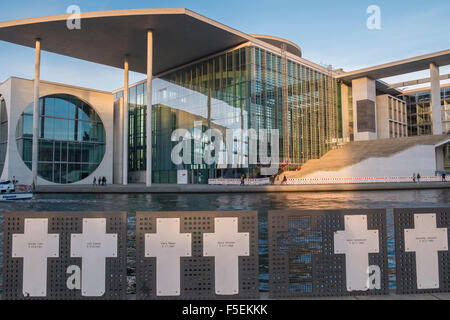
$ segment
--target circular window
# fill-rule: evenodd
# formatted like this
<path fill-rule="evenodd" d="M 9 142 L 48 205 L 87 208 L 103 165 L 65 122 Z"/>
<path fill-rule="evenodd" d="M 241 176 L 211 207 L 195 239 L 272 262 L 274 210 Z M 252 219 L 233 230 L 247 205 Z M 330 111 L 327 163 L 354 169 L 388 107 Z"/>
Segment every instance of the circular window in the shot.
<path fill-rule="evenodd" d="M 3 171 L 6 156 L 8 137 L 8 119 L 7 115 L 6 104 L 3 98 L 0 97 L 0 177 Z"/>
<path fill-rule="evenodd" d="M 98 115 L 90 105 L 73 96 L 64 94 L 45 96 L 40 99 L 39 116 L 38 176 L 48 181 L 61 184 L 67 184 L 79 181 L 87 177 L 95 171 L 103 159 L 105 152 L 105 132 L 103 124 Z M 18 150 L 25 164 L 31 169 L 32 159 L 33 113 L 33 103 L 25 109 L 19 119 L 16 132 L 16 138 Z"/>

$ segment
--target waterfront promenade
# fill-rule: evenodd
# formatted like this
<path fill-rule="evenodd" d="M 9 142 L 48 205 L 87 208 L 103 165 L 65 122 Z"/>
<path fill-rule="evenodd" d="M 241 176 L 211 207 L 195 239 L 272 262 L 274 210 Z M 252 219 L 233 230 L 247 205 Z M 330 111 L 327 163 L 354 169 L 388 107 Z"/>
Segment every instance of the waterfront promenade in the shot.
<path fill-rule="evenodd" d="M 82 193 L 115 194 L 152 193 L 156 194 L 161 193 L 266 193 L 289 192 L 321 192 L 344 191 L 407 190 L 442 189 L 450 189 L 450 182 L 425 182 L 421 183 L 376 183 L 354 184 L 337 184 L 305 185 L 276 185 L 254 186 L 248 185 L 244 186 L 236 185 L 187 185 L 165 184 L 157 184 L 147 188 L 145 184 L 113 185 L 101 186 L 85 185 L 67 185 L 39 186 L 35 189 L 37 193 Z"/>

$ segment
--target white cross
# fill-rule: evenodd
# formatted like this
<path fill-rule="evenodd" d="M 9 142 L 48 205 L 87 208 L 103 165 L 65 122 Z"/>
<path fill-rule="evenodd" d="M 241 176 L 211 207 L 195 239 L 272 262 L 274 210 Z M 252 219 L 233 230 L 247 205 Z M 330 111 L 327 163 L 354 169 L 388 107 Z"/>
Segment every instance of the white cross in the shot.
<path fill-rule="evenodd" d="M 117 258 L 118 243 L 117 234 L 106 234 L 106 218 L 95 219 L 87 218 L 83 220 L 83 234 L 71 234 L 71 257 L 76 258 L 82 258 L 82 275 L 81 280 L 82 296 L 103 296 L 105 293 L 106 271 L 106 258 Z"/>
<path fill-rule="evenodd" d="M 48 234 L 48 219 L 25 219 L 24 224 L 24 234 L 13 234 L 12 245 L 12 258 L 23 258 L 23 292 L 24 296 L 35 297 L 45 297 L 47 294 L 47 258 L 59 258 L 59 234 Z"/>
<path fill-rule="evenodd" d="M 249 256 L 250 246 L 250 233 L 238 233 L 238 218 L 215 218 L 215 233 L 204 233 L 203 252 L 204 257 L 211 256 L 215 257 L 215 291 L 217 295 L 237 295 L 239 292 L 239 256 Z"/>
<path fill-rule="evenodd" d="M 191 257 L 192 238 L 190 233 L 180 233 L 180 218 L 157 218 L 157 233 L 151 234 L 145 234 L 145 257 L 156 257 L 157 296 L 178 296 L 181 294 L 180 283 L 181 272 L 180 267 L 181 261 L 180 257 Z"/>
<path fill-rule="evenodd" d="M 448 241 L 447 228 L 437 228 L 436 218 L 436 214 L 414 214 L 415 229 L 405 229 L 405 252 L 415 252 L 416 258 L 417 288 L 420 289 L 432 289 L 439 288 L 439 276 L 438 251 L 448 251 Z"/>
<path fill-rule="evenodd" d="M 348 291 L 365 291 L 369 290 L 369 285 L 368 281 L 369 277 L 369 253 L 379 253 L 379 234 L 378 230 L 368 230 L 366 215 L 347 215 L 344 217 L 345 223 L 345 231 L 336 231 L 334 235 L 334 254 L 345 254 L 346 262 L 346 279 Z"/>

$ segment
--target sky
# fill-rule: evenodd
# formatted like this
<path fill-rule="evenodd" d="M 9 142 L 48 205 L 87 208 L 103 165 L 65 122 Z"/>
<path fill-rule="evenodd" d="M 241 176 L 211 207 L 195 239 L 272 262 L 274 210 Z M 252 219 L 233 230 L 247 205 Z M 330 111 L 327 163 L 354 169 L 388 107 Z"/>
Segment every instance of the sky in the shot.
<path fill-rule="evenodd" d="M 82 12 L 148 8 L 186 8 L 241 31 L 250 34 L 265 34 L 285 38 L 298 44 L 302 49 L 304 58 L 318 64 L 329 65 L 349 71 L 433 52 L 450 49 L 450 0 L 343 0 L 339 1 L 323 0 L 224 0 L 88 0 L 15 0 L 2 2 L 0 13 L 0 21 L 4 21 L 66 13 L 67 8 L 72 5 L 80 6 Z M 123 70 L 66 57 L 50 53 L 43 52 L 41 62 L 41 79 L 101 90 L 111 91 L 123 85 Z M 34 50 L 0 41 L 0 82 L 13 76 L 31 79 L 34 77 Z M 379 6 L 381 14 L 381 30 L 370 30 L 367 26 L 367 21 L 370 16 L 366 11 L 370 5 Z M 429 77 L 429 72 L 420 72 L 385 80 L 393 82 Z M 134 82 L 144 79 L 146 75 L 131 73 L 129 81 Z M 450 67 L 441 67 L 441 74 L 450 73 Z"/>

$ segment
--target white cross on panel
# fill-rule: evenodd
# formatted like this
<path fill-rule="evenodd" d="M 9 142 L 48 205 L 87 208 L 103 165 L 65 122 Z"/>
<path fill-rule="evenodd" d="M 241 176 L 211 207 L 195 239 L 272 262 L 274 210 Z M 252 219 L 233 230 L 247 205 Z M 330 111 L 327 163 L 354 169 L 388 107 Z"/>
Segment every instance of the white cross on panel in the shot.
<path fill-rule="evenodd" d="M 344 217 L 345 223 L 345 231 L 337 231 L 334 235 L 334 254 L 345 254 L 346 262 L 346 279 L 348 291 L 365 291 L 369 290 L 368 279 L 369 257 L 369 253 L 379 253 L 379 234 L 378 230 L 368 230 L 367 219 L 367 215 L 347 215 Z"/>
<path fill-rule="evenodd" d="M 76 258 L 82 258 L 82 271 L 81 282 L 82 296 L 92 296 L 90 297 L 103 296 L 105 293 L 106 271 L 106 258 L 117 258 L 118 244 L 117 234 L 106 234 L 106 218 L 85 218 L 83 221 L 83 234 L 71 234 L 71 257 Z"/>
<path fill-rule="evenodd" d="M 215 218 L 215 233 L 204 233 L 203 251 L 204 257 L 211 256 L 215 257 L 215 291 L 217 295 L 235 295 L 239 294 L 239 256 L 249 256 L 250 248 L 250 233 L 238 233 L 238 218 Z"/>
<path fill-rule="evenodd" d="M 35 297 L 45 297 L 47 294 L 47 262 L 48 258 L 55 258 L 59 257 L 59 234 L 48 234 L 48 219 L 25 219 L 24 224 L 24 234 L 13 234 L 12 243 L 12 258 L 23 258 L 23 292 L 24 296 Z"/>
<path fill-rule="evenodd" d="M 157 296 L 178 296 L 181 294 L 180 273 L 181 257 L 191 257 L 192 237 L 190 233 L 180 233 L 180 218 L 157 218 L 157 233 L 153 234 L 145 234 L 145 257 L 156 257 Z"/>
<path fill-rule="evenodd" d="M 414 214 L 415 229 L 405 229 L 405 252 L 416 252 L 417 289 L 432 289 L 439 288 L 439 276 L 438 251 L 448 251 L 448 235 L 447 228 L 437 228 L 436 218 L 436 214 Z"/>

